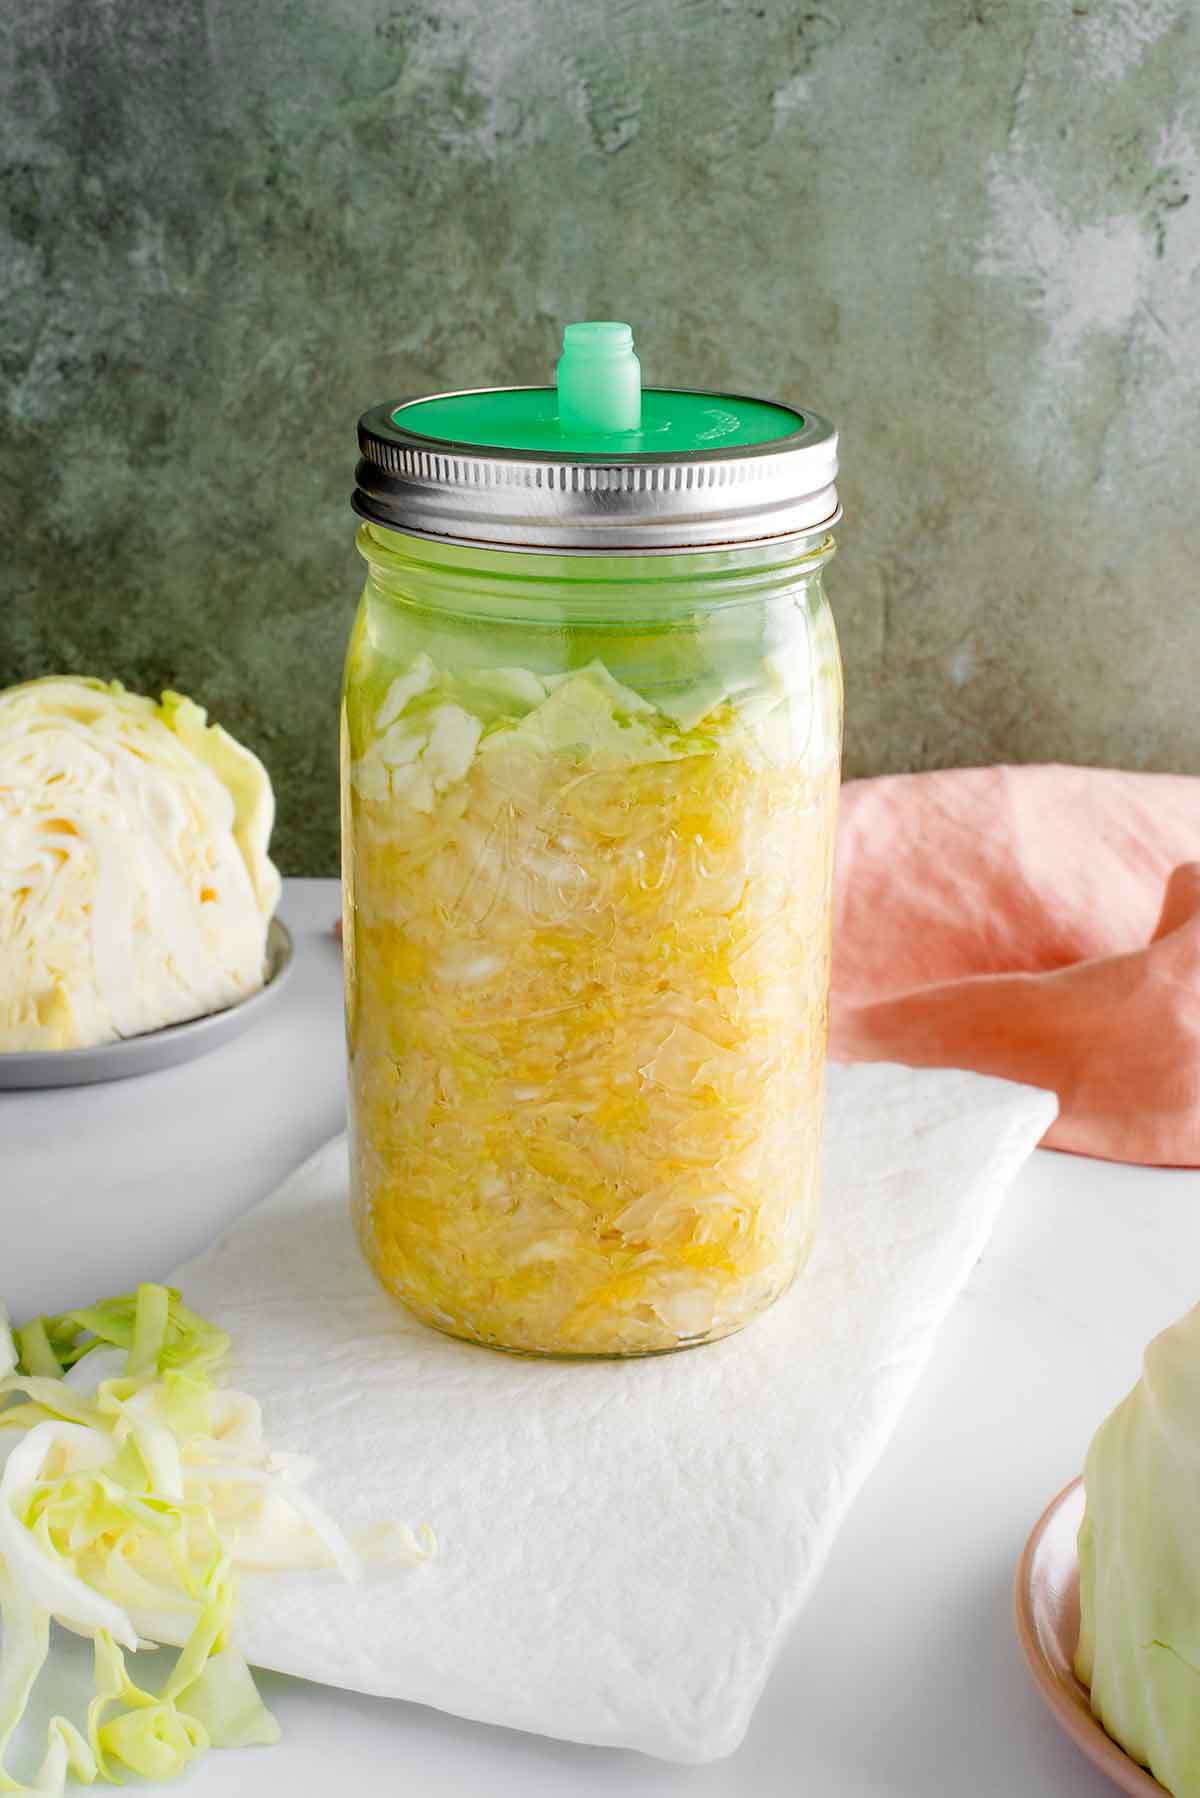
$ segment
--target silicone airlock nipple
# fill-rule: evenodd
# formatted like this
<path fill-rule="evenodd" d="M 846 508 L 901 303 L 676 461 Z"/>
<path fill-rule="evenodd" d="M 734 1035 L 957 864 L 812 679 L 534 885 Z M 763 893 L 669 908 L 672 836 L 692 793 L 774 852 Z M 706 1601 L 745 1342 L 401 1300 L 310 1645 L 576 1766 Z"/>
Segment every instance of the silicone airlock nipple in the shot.
<path fill-rule="evenodd" d="M 603 434 L 639 431 L 641 424 L 641 369 L 633 344 L 633 333 L 629 324 L 607 321 L 568 323 L 563 332 L 563 350 L 557 365 L 558 422 L 564 434 Z"/>

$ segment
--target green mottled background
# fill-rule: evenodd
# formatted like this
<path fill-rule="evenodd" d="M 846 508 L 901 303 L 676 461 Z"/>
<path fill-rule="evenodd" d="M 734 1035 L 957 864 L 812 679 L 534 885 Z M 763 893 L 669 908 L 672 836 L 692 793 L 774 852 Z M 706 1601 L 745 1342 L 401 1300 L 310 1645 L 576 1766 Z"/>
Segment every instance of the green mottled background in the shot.
<path fill-rule="evenodd" d="M 357 412 L 383 397 L 442 386 L 548 378 L 561 321 L 586 315 L 630 318 L 649 380 L 738 386 L 813 405 L 842 424 L 847 522 L 831 585 L 846 654 L 851 772 L 1043 757 L 1200 771 L 1196 586 L 1200 457 L 1200 13 L 1191 0 L 897 0 L 891 5 L 715 0 L 52 0 L 4 0 L 2 325 L 3 443 L 0 683 L 64 667 L 192 692 L 267 759 L 280 795 L 277 853 L 287 872 L 331 872 L 336 864 L 335 705 L 340 656 L 359 581 L 348 502 Z"/>

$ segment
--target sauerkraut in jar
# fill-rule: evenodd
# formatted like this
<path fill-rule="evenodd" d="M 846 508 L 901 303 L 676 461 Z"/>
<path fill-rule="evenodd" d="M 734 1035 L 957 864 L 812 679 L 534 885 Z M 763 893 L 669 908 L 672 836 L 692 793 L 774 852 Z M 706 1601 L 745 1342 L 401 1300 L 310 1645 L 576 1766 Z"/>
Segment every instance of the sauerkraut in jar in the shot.
<path fill-rule="evenodd" d="M 395 493 L 407 477 L 400 455 L 370 490 L 378 415 L 366 417 L 358 501 L 368 580 L 347 659 L 343 728 L 345 929 L 354 1223 L 382 1283 L 430 1325 L 499 1348 L 548 1355 L 643 1355 L 710 1340 L 737 1330 L 787 1288 L 808 1254 L 816 1221 L 828 986 L 832 847 L 840 752 L 841 686 L 836 639 L 819 578 L 833 545 L 822 522 L 745 543 L 660 549 L 655 533 L 687 530 L 688 519 L 628 521 L 590 554 L 554 538 L 555 528 L 587 538 L 586 519 L 538 520 L 539 548 L 447 541 L 431 534 L 429 493 Z M 543 443 L 514 449 L 493 419 L 477 459 L 522 471 L 551 460 Z M 567 454 L 592 478 L 615 465 L 576 440 Z M 655 444 L 639 464 L 626 440 L 622 467 L 664 466 Z M 427 451 L 412 485 L 441 478 Z M 528 480 L 505 487 L 513 507 L 528 503 Z M 423 537 L 379 521 L 413 518 Z"/>

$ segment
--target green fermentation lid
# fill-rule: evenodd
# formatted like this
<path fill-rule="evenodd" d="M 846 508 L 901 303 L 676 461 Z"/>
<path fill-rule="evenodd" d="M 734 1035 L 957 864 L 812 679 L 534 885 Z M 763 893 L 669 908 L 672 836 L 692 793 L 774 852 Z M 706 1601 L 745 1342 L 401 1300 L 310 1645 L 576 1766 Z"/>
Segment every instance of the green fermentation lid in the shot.
<path fill-rule="evenodd" d="M 554 387 L 487 389 L 410 401 L 394 409 L 391 420 L 400 428 L 445 442 L 563 457 L 599 456 L 607 459 L 688 454 L 776 442 L 802 431 L 806 419 L 793 409 L 753 399 L 711 393 L 642 387 L 630 326 L 609 321 L 567 325 Z"/>
<path fill-rule="evenodd" d="M 629 325 L 595 320 L 566 326 L 555 386 L 482 389 L 422 397 L 371 409 L 360 421 L 355 509 L 371 520 L 414 534 L 532 549 L 615 552 L 696 548 L 815 533 L 837 522 L 837 434 L 825 420 L 780 404 L 730 393 L 643 387 Z"/>

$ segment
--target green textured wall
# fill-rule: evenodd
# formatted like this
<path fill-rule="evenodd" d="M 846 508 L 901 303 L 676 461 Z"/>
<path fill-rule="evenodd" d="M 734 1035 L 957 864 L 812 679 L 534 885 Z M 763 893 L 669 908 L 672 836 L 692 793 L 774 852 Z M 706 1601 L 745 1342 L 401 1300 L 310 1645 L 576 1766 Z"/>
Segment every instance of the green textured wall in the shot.
<path fill-rule="evenodd" d="M 1200 13 L 1191 0 L 786 5 L 782 0 L 446 0 L 422 7 L 378 0 L 8 0 L 0 109 L 6 236 L 0 255 L 3 448 L 0 683 L 64 667 L 192 692 L 267 759 L 281 796 L 277 851 L 287 872 L 331 872 L 336 863 L 335 702 L 341 649 L 359 581 L 348 501 L 357 413 L 372 400 L 437 386 L 547 378 L 561 320 L 590 315 L 630 318 L 649 380 L 743 386 L 816 406 L 843 425 L 845 547 L 830 580 L 848 664 L 850 771 L 1049 758 L 1200 771 L 1196 588 L 1200 454 Z"/>

